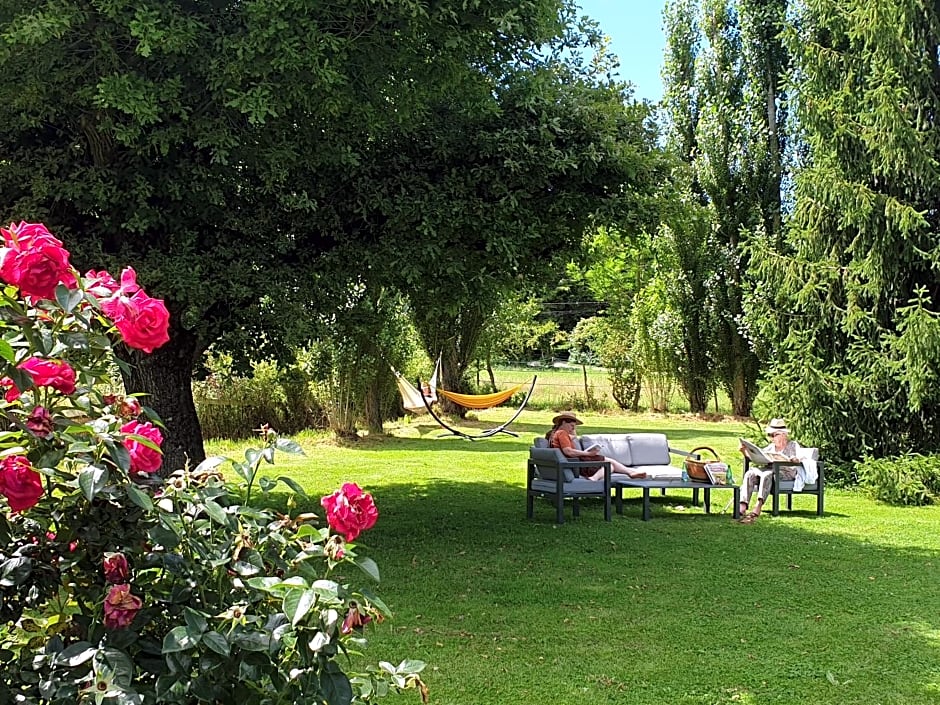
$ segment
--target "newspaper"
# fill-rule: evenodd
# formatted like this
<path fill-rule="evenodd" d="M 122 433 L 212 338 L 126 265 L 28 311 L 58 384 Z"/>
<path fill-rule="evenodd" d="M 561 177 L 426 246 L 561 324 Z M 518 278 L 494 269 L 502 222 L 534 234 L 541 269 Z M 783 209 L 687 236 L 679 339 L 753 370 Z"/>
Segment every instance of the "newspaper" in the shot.
<path fill-rule="evenodd" d="M 743 438 L 739 438 L 741 445 L 744 449 L 744 452 L 750 461 L 756 464 L 765 465 L 775 462 L 785 462 L 791 460 L 786 456 L 776 452 L 768 451 L 764 451 L 753 443 Z"/>

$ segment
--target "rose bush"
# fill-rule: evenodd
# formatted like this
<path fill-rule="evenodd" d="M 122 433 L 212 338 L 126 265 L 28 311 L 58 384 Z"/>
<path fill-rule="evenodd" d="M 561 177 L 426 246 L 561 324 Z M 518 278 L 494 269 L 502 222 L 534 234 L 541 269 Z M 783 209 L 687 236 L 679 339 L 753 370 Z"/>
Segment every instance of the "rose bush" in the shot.
<path fill-rule="evenodd" d="M 328 526 L 317 526 L 315 515 L 298 511 L 307 498 L 293 480 L 261 476 L 262 463 L 273 463 L 275 451 L 299 452 L 299 446 L 262 428 L 262 448 L 249 450 L 241 462 L 216 457 L 160 478 L 162 432 L 156 415 L 138 400 L 120 392 L 108 373 L 115 363 L 111 341 L 149 352 L 165 342 L 169 319 L 164 304 L 142 291 L 131 268 L 124 269 L 118 282 L 108 272 L 90 271 L 83 277 L 69 265 L 69 252 L 42 225 L 22 223 L 1 230 L 0 254 L 0 360 L 4 393 L 0 414 L 0 703 L 193 703 L 202 702 L 346 704 L 413 687 L 426 696 L 419 662 L 383 663 L 362 673 L 345 673 L 336 657 L 357 653 L 364 644 L 363 628 L 388 616 L 387 608 L 372 590 L 351 585 L 349 569 L 377 582 L 379 575 L 375 562 L 359 555 L 354 540 L 377 521 L 378 512 L 370 495 L 351 483 L 322 500 Z M 251 499 L 284 484 L 293 492 L 282 514 Z M 227 482 L 218 467 L 231 461 L 236 481 Z"/>

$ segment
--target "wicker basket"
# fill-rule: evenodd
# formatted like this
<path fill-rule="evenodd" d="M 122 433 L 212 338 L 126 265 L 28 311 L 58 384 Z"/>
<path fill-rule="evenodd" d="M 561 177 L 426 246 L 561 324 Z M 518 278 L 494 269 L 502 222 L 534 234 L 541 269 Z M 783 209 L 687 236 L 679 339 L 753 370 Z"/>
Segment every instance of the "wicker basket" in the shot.
<path fill-rule="evenodd" d="M 685 461 L 686 471 L 690 479 L 711 484 L 711 481 L 705 468 L 705 464 L 720 462 L 719 456 L 712 448 L 705 446 L 700 446 L 689 452 L 692 454 L 697 454 L 701 451 L 707 451 L 714 457 L 710 459 L 695 459 L 691 457 L 687 457 Z"/>

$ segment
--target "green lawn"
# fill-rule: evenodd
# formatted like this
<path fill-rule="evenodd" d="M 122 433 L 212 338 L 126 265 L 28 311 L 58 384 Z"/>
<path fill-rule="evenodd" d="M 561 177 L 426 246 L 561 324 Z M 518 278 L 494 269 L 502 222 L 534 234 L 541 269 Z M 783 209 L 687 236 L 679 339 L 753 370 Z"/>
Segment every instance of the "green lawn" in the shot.
<path fill-rule="evenodd" d="M 369 660 L 425 659 L 433 704 L 456 705 L 621 703 L 626 704 L 909 704 L 940 703 L 940 617 L 936 608 L 940 574 L 940 509 L 883 507 L 855 492 L 828 490 L 825 518 L 816 519 L 814 497 L 795 498 L 796 512 L 745 526 L 731 522 L 730 513 L 706 515 L 681 493 L 655 500 L 652 522 L 640 521 L 639 492 L 611 523 L 604 522 L 600 505 L 587 505 L 580 518 L 555 527 L 549 502 L 537 502 L 535 520 L 525 519 L 525 459 L 532 436 L 545 432 L 552 412 L 525 412 L 516 427 L 523 435 L 475 442 L 443 437 L 426 421 L 395 427 L 388 436 L 345 447 L 316 434 L 298 438 L 308 454 L 303 459 L 281 455 L 271 474 L 290 474 L 317 498 L 352 480 L 373 493 L 380 512 L 379 524 L 361 537 L 360 552 L 377 559 L 384 578 L 378 590 L 396 617 L 370 630 Z M 689 417 L 585 416 L 583 431 L 664 430 L 676 447 L 711 446 L 740 473 L 736 441 L 744 426 L 733 422 L 705 422 Z M 386 703 L 419 702 L 413 694 L 387 699 Z M 235 452 L 239 447 L 210 444 L 210 452 Z M 486 419 L 503 420 L 505 408 L 483 413 Z M 713 510 L 721 509 L 723 493 L 718 493 Z"/>

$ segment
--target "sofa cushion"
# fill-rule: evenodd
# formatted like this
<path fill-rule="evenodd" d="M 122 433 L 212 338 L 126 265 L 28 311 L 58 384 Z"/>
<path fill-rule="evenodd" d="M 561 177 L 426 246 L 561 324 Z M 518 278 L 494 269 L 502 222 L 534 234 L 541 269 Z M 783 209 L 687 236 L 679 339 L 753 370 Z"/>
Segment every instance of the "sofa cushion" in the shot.
<path fill-rule="evenodd" d="M 604 483 L 601 481 L 594 481 L 583 478 L 577 478 L 564 484 L 564 493 L 570 495 L 577 495 L 581 496 L 594 495 L 604 496 Z M 549 481 L 536 479 L 532 483 L 532 489 L 540 492 L 555 493 L 556 489 L 556 485 L 554 480 Z"/>
<path fill-rule="evenodd" d="M 631 464 L 631 457 L 629 444 L 627 438 L 627 434 L 587 434 L 581 437 L 582 447 L 587 448 L 596 443 L 600 448 L 597 452 L 606 457 L 617 460 L 625 465 Z"/>
<path fill-rule="evenodd" d="M 668 443 L 665 434 L 648 433 L 627 434 L 631 458 L 633 466 L 660 465 L 670 465 L 670 459 Z"/>
<path fill-rule="evenodd" d="M 645 472 L 650 479 L 681 479 L 681 469 L 671 465 L 660 465 L 650 465 L 630 466 L 633 470 Z"/>

